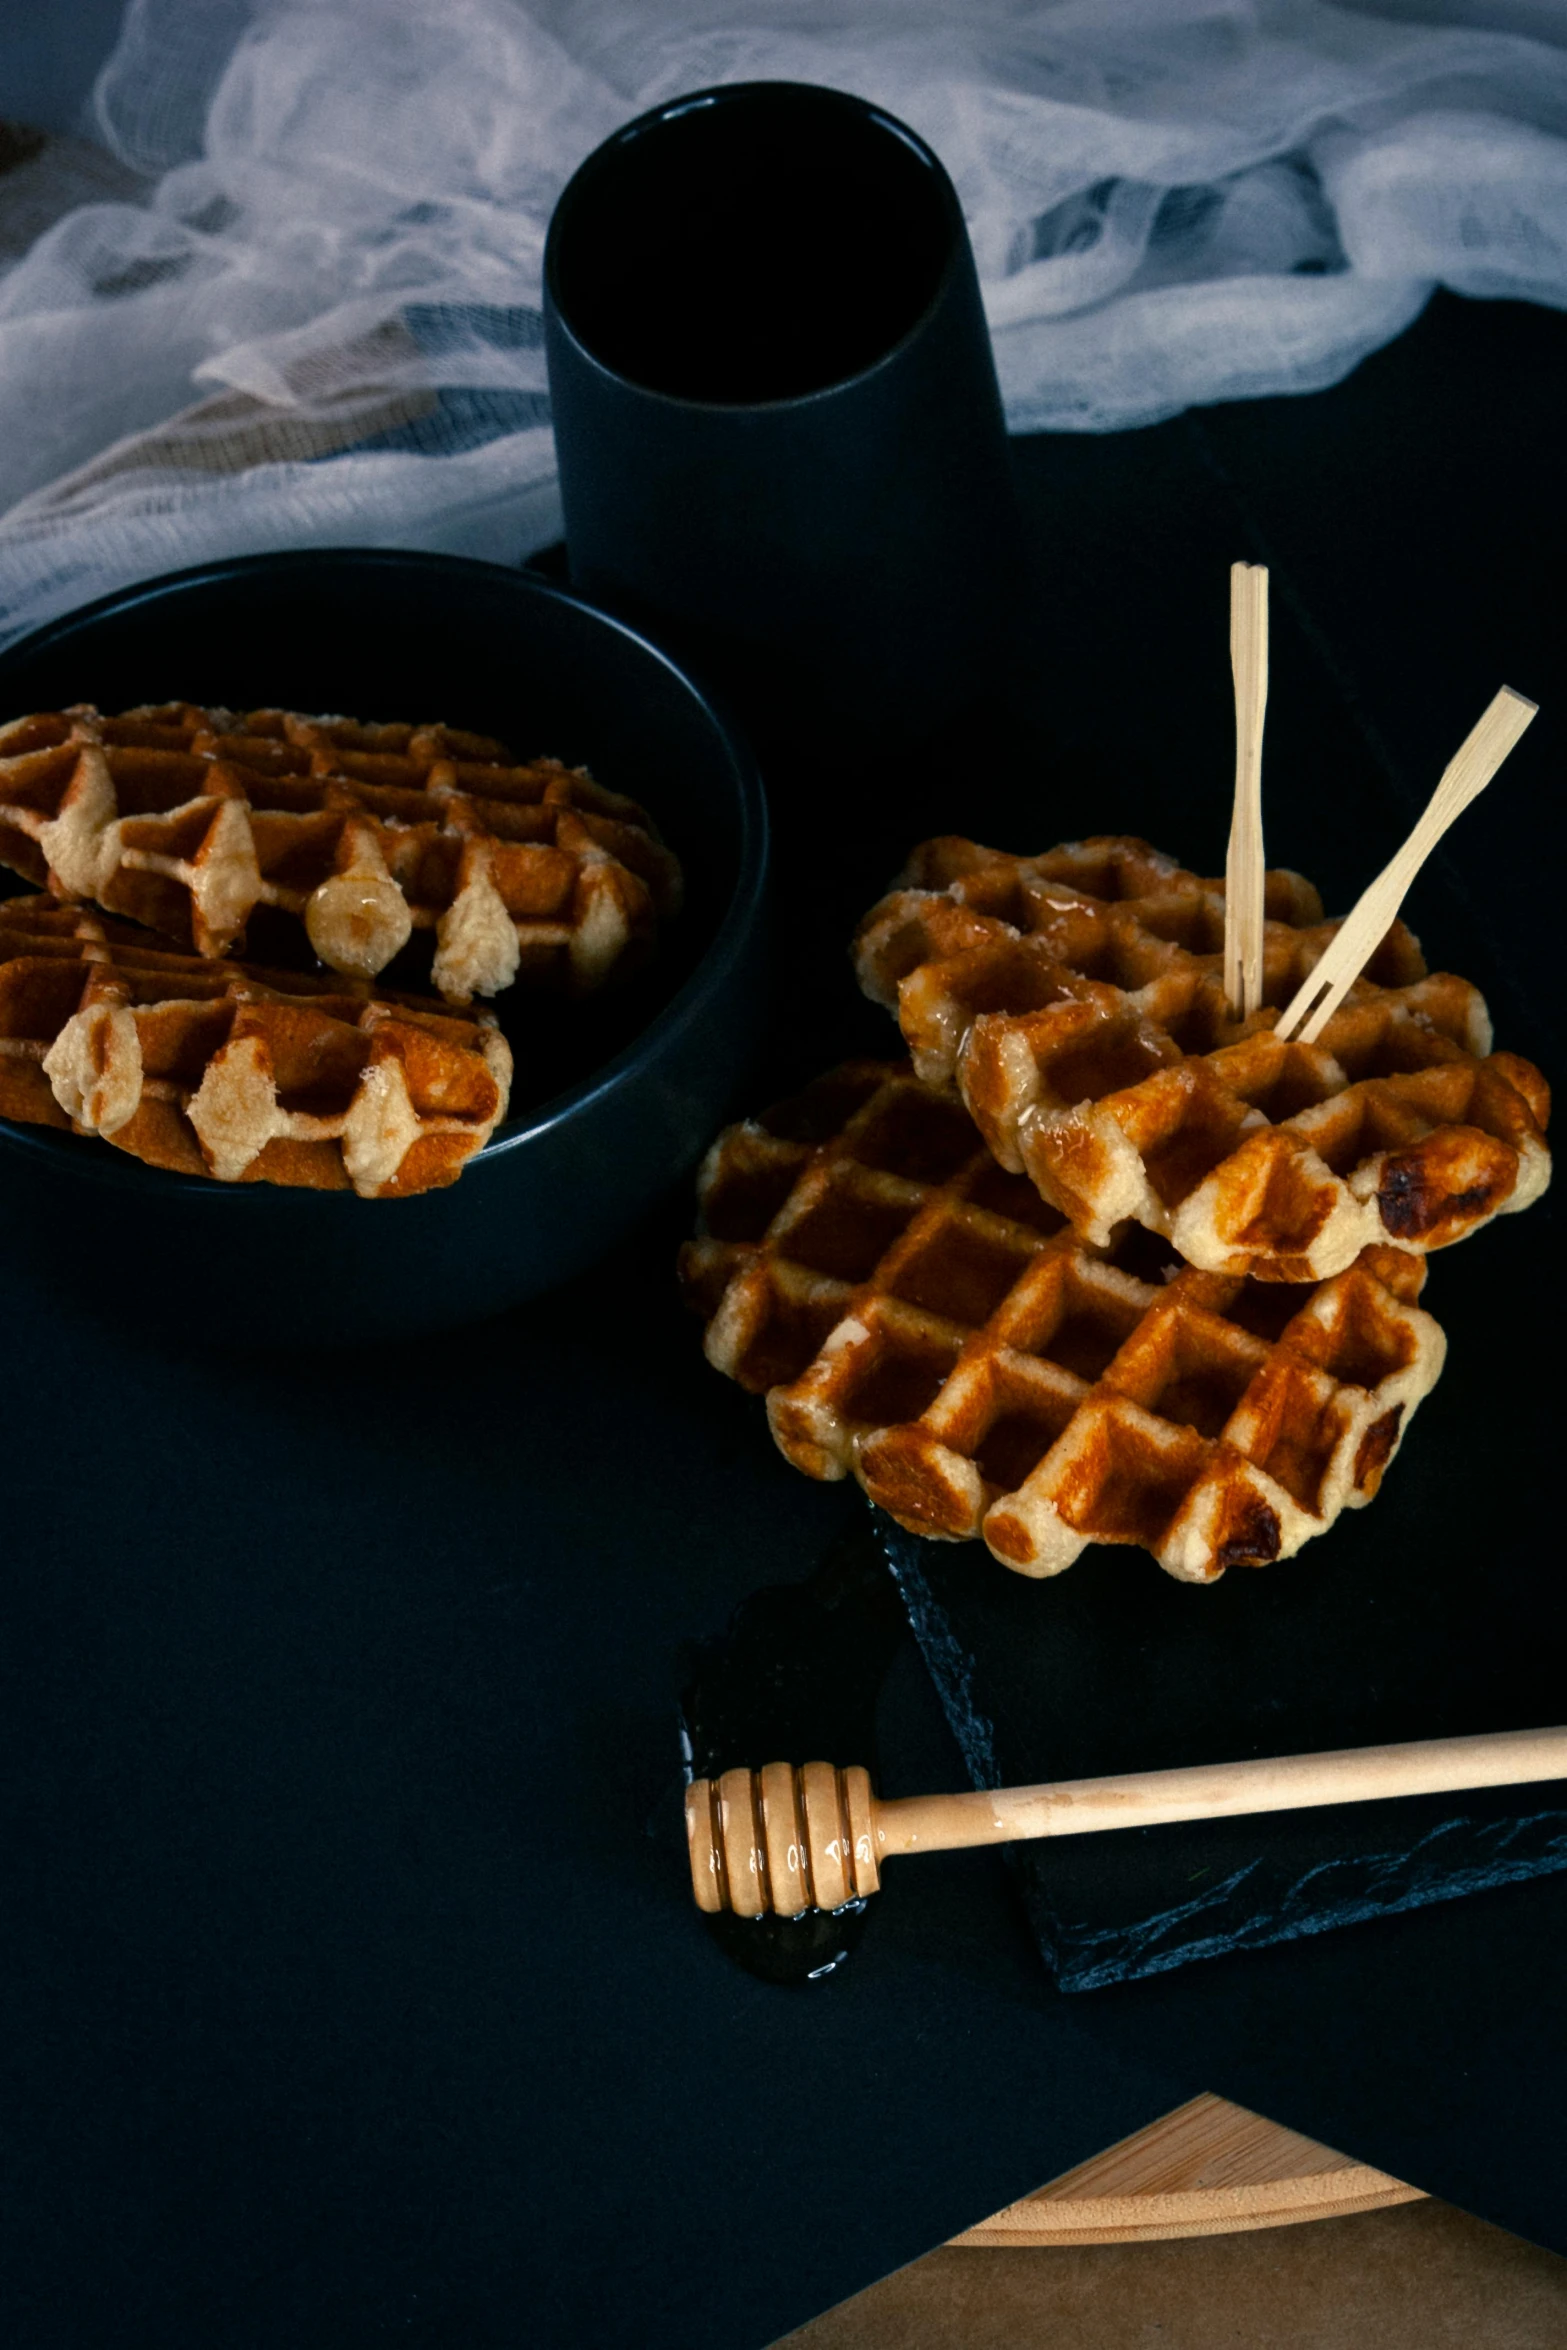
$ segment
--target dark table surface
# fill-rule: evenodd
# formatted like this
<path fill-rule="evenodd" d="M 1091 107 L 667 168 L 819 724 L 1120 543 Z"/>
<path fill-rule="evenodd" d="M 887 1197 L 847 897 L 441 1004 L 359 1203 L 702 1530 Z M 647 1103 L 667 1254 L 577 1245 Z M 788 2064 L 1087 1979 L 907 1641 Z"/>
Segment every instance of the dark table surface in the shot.
<path fill-rule="evenodd" d="M 757 2346 L 1203 2088 L 1215 2090 L 1567 2252 L 1561 1877 L 1073 1998 L 1043 1974 L 999 1855 L 952 1855 L 892 1871 L 852 1964 L 798 1994 L 751 1981 L 708 1941 L 684 1885 L 672 1710 L 681 1641 L 715 1630 L 748 1591 L 805 1574 L 860 1504 L 785 1467 L 756 1404 L 709 1371 L 670 1277 L 689 1206 L 677 1200 L 590 1278 L 479 1330 L 353 1355 L 255 1352 L 191 1267 L 188 1342 L 147 1341 L 117 1318 L 112 1264 L 89 1312 L 16 1228 L 0 1231 L 10 1422 L 0 1690 L 3 2335 L 9 2345 L 585 2344 Z M 1039 592 L 1009 694 L 950 743 L 822 788 L 796 761 L 775 774 L 788 991 L 759 1062 L 752 1102 L 886 1032 L 855 998 L 841 951 L 848 925 L 922 830 L 962 829 L 1025 849 L 1094 829 L 1140 829 L 1208 871 L 1222 866 L 1231 759 L 1225 568 L 1242 555 L 1273 567 L 1274 655 L 1267 779 L 1268 848 L 1344 903 L 1392 847 L 1461 736 L 1503 678 L 1545 705 L 1506 779 L 1467 816 L 1444 861 L 1440 954 L 1491 992 L 1502 1041 L 1561 1068 L 1555 978 L 1561 838 L 1565 318 L 1440 298 L 1408 336 L 1325 395 L 1207 411 L 1137 435 L 1018 444 Z M 884 1694 L 879 1740 L 887 1792 L 962 1783 L 933 1695 L 906 1647 Z M 1538 1361 L 1497 1363 L 1497 1379 L 1550 1381 L 1555 1216 L 1532 1213 L 1542 1307 Z"/>

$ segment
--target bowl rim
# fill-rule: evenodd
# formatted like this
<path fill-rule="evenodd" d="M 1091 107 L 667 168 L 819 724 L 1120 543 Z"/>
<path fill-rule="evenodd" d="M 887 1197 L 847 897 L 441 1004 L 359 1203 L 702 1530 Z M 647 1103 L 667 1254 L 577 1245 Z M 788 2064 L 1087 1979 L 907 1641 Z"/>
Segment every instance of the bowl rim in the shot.
<path fill-rule="evenodd" d="M 687 1030 L 711 996 L 731 979 L 763 911 L 771 851 L 771 823 L 765 789 L 756 759 L 723 699 L 639 629 L 589 600 L 522 568 L 431 550 L 366 547 L 282 549 L 218 558 L 126 584 L 52 619 L 0 649 L 0 692 L 19 657 L 47 649 L 50 640 L 176 590 L 186 592 L 242 574 L 372 566 L 390 571 L 476 574 L 534 601 L 567 607 L 656 663 L 694 703 L 720 741 L 736 790 L 739 831 L 738 871 L 714 934 L 674 996 L 615 1055 L 567 1090 L 548 1099 L 509 1132 L 510 1118 L 463 1166 L 459 1180 L 470 1185 L 482 1171 L 592 1109 L 648 1060 L 655 1060 Z M 68 1152 L 74 1171 L 90 1178 L 206 1200 L 262 1195 L 273 1201 L 345 1201 L 352 1194 L 262 1183 L 227 1183 L 154 1167 L 110 1147 L 100 1152 Z M 51 1127 L 0 1119 L 3 1144 L 56 1155 L 82 1139 Z"/>

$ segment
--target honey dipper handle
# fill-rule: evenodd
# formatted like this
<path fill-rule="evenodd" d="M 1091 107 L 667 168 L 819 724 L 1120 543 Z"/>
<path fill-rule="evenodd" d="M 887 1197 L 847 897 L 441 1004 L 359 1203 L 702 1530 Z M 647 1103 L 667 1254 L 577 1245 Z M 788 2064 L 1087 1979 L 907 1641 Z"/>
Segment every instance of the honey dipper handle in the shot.
<path fill-rule="evenodd" d="M 875 1801 L 877 1860 L 899 1854 L 968 1847 L 1110 1829 L 1567 1778 L 1567 1727 L 1488 1734 L 1159 1771 L 1049 1785 Z"/>

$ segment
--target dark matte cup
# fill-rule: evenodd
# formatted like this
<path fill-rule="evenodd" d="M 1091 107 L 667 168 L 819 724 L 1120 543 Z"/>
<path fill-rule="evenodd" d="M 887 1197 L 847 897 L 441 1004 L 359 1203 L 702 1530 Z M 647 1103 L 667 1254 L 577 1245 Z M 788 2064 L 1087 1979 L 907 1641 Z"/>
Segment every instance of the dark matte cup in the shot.
<path fill-rule="evenodd" d="M 882 734 L 918 733 L 948 718 L 983 689 L 999 658 L 1017 596 L 1020 542 L 1002 409 L 971 250 L 955 190 L 933 151 L 908 128 L 866 100 L 809 85 L 758 82 L 709 90 L 662 105 L 620 130 L 581 165 L 556 206 L 544 256 L 546 343 L 571 577 L 578 590 L 641 624 L 723 682 L 753 714 L 786 696 L 796 713 Z"/>

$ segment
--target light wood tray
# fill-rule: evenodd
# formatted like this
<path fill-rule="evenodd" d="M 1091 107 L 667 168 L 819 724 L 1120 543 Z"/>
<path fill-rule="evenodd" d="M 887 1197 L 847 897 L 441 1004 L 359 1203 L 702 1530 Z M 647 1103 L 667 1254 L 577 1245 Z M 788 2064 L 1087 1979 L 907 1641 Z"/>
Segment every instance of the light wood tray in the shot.
<path fill-rule="evenodd" d="M 1422 2199 L 1423 2192 L 1210 2094 L 1204 2094 L 951 2240 L 958 2247 L 982 2249 L 1143 2241 L 1228 2233 L 1341 2216 Z"/>

